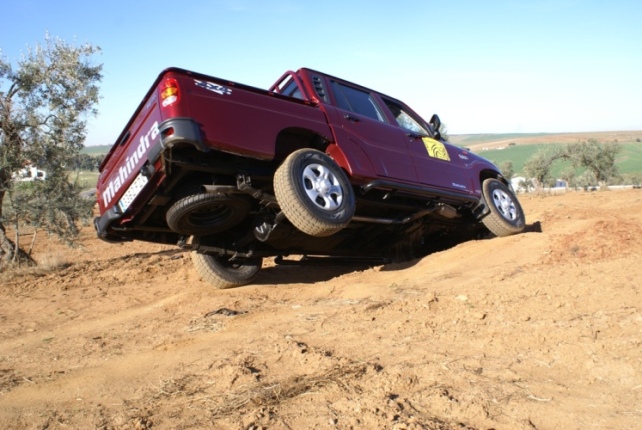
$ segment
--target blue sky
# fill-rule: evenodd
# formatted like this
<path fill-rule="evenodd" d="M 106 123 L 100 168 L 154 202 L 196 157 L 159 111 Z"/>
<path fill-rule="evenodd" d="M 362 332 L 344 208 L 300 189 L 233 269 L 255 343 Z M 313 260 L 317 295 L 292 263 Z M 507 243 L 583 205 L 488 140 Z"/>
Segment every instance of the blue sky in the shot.
<path fill-rule="evenodd" d="M 28 0 L 3 1 L 0 47 L 6 59 L 14 62 L 26 48 L 44 40 L 45 32 L 68 41 L 89 42 L 102 48 L 102 53 L 94 59 L 105 66 L 98 117 L 90 121 L 87 145 L 112 144 L 157 75 L 166 67 L 176 66 L 267 89 L 285 71 L 307 66 L 365 85 L 404 101 L 426 118 L 437 112 L 452 134 L 642 130 L 642 2 L 635 0 L 531 0 L 445 1 L 253 0 L 170 1 L 112 0 L 108 2 Z"/>

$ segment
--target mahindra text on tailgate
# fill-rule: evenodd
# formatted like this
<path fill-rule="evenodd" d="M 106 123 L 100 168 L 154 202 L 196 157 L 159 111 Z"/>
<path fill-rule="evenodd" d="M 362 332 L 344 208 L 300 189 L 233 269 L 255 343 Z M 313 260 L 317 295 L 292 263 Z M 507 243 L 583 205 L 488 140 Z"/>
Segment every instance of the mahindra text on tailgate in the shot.
<path fill-rule="evenodd" d="M 119 160 L 119 167 L 115 170 L 111 170 L 112 172 L 104 186 L 101 197 L 102 205 L 105 209 L 111 207 L 113 203 L 117 202 L 119 209 L 123 214 L 129 208 L 135 199 L 148 182 L 148 179 L 140 170 L 147 160 L 145 156 L 152 145 L 154 145 L 159 135 L 158 126 L 158 120 L 147 120 L 142 130 L 147 129 L 147 132 L 143 131 L 138 140 L 138 144 L 127 146 L 128 150 Z"/>
<path fill-rule="evenodd" d="M 150 149 L 154 148 L 156 154 L 160 153 L 160 148 L 155 148 L 161 145 L 159 126 L 162 120 L 157 93 L 163 89 L 154 88 L 145 100 L 145 104 L 140 107 L 134 120 L 128 124 L 129 129 L 124 131 L 119 141 L 112 150 L 102 168 L 101 175 L 98 182 L 98 194 L 97 199 L 101 213 L 111 212 L 111 219 L 119 218 L 129 211 L 135 211 L 134 203 L 148 184 L 154 171 L 154 166 L 149 165 L 155 161 L 148 156 Z M 160 98 L 167 97 L 167 93 Z"/>

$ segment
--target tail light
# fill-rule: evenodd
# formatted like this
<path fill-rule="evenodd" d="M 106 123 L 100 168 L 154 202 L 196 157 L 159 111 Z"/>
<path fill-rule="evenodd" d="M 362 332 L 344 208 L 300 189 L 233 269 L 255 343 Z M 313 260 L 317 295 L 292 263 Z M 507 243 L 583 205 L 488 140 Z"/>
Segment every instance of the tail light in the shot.
<path fill-rule="evenodd" d="M 180 94 L 177 79 L 169 78 L 164 81 L 162 85 L 161 98 L 161 103 L 164 108 L 178 102 Z"/>

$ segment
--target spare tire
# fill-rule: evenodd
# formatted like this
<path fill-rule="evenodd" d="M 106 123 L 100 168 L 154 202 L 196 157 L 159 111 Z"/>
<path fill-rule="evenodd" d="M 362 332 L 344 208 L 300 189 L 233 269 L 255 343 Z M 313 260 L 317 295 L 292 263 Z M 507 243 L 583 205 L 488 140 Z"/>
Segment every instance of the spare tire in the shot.
<path fill-rule="evenodd" d="M 166 213 L 166 220 L 169 228 L 178 233 L 189 235 L 205 235 L 218 233 L 229 229 L 244 220 L 249 212 L 251 205 L 248 199 L 243 196 L 231 196 L 223 194 L 198 193 L 181 198 L 175 202 Z"/>

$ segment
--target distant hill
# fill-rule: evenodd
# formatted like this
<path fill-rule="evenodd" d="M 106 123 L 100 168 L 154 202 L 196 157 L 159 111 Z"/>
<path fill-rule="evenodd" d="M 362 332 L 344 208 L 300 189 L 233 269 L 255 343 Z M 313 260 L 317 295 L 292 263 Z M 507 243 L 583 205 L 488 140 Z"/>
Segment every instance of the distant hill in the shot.
<path fill-rule="evenodd" d="M 523 164 L 537 152 L 548 145 L 560 145 L 570 143 L 586 141 L 593 139 L 603 143 L 617 143 L 623 147 L 616 160 L 616 164 L 620 174 L 637 174 L 642 173 L 642 131 L 623 132 L 568 133 L 498 134 L 459 135 L 450 136 L 450 142 L 468 149 L 498 164 L 508 161 L 512 162 L 514 170 L 518 176 L 523 174 Z M 570 163 L 558 162 L 553 167 L 552 171 L 554 175 L 558 174 Z"/>
<path fill-rule="evenodd" d="M 535 133 L 487 134 L 450 135 L 449 140 L 451 143 L 469 148 L 472 152 L 477 152 L 509 146 L 511 144 L 519 145 L 569 143 L 584 141 L 594 139 L 600 142 L 635 143 L 642 141 L 642 130 L 640 131 L 622 131 L 600 132 L 560 133 Z"/>
<path fill-rule="evenodd" d="M 83 148 L 81 152 L 81 153 L 90 155 L 94 156 L 97 155 L 106 155 L 109 151 L 111 149 L 112 145 L 99 145 L 95 146 L 88 146 Z"/>

